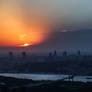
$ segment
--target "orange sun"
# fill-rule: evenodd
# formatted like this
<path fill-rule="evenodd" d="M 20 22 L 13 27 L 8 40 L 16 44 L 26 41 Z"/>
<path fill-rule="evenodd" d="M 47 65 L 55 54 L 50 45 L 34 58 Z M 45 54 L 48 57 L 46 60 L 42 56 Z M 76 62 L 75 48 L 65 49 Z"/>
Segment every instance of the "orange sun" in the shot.
<path fill-rule="evenodd" d="M 31 45 L 27 43 L 24 44 L 19 46 L 23 47 L 27 47 Z"/>
<path fill-rule="evenodd" d="M 27 43 L 25 43 L 24 46 L 25 47 L 29 46 L 29 44 Z"/>

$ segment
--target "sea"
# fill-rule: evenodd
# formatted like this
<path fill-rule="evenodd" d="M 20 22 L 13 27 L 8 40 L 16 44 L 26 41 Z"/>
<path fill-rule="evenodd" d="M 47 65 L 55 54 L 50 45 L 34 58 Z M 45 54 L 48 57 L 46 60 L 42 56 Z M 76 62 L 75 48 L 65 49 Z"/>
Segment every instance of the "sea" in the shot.
<path fill-rule="evenodd" d="M 31 79 L 37 81 L 45 80 L 49 80 L 53 81 L 60 80 L 67 78 L 69 75 L 55 74 L 28 74 L 14 73 L 0 73 L 0 76 L 10 77 L 22 79 Z M 92 76 L 75 76 L 74 79 L 74 81 L 87 82 L 92 82 Z M 66 81 L 67 81 L 67 80 L 66 79 Z"/>

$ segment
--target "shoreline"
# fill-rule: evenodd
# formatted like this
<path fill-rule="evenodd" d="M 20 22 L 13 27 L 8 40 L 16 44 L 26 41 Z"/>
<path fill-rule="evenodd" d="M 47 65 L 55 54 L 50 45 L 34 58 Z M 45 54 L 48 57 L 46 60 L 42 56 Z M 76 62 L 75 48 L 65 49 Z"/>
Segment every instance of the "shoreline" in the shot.
<path fill-rule="evenodd" d="M 54 81 L 63 80 L 68 81 L 69 80 L 69 76 L 73 76 L 73 78 L 72 78 L 75 82 L 79 81 L 84 82 L 92 82 L 92 76 L 80 76 L 70 75 L 56 74 L 33 74 L 21 73 L 23 74 L 19 73 L 1 73 L 0 76 L 9 77 L 20 79 L 27 79 L 37 81 L 41 81 L 41 80 L 45 81 L 43 80 L 47 81 L 45 80 L 49 81 L 47 80 L 51 81 L 49 80 Z M 71 78 L 70 77 L 70 79 L 71 79 Z"/>

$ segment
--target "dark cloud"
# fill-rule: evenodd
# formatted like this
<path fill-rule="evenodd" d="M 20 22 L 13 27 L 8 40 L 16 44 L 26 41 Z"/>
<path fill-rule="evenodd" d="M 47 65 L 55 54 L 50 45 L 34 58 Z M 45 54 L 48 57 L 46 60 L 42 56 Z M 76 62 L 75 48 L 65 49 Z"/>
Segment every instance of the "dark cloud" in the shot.
<path fill-rule="evenodd" d="M 89 51 L 89 53 L 92 49 L 92 44 L 91 40 L 92 38 L 91 33 L 92 35 L 92 30 L 85 29 L 85 30 L 70 31 L 68 32 L 59 32 L 57 31 L 53 32 L 52 36 L 50 36 L 50 38 L 46 41 L 45 42 L 35 46 L 33 46 L 34 49 L 32 50 L 46 51 L 50 51 L 48 50 L 52 51 L 56 49 L 58 51 L 65 51 L 63 50 L 71 51 L 75 51 L 79 50 L 84 51 Z"/>

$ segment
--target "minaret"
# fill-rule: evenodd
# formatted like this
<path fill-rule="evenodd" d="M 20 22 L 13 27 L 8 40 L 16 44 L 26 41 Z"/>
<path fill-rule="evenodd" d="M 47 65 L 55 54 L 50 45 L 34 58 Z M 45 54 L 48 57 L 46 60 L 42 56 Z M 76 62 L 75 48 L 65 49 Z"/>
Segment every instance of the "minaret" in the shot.
<path fill-rule="evenodd" d="M 26 56 L 26 52 L 22 52 L 22 56 L 25 57 Z"/>
<path fill-rule="evenodd" d="M 13 52 L 9 52 L 9 56 L 13 56 Z"/>
<path fill-rule="evenodd" d="M 57 51 L 55 49 L 54 54 L 53 56 L 57 56 Z"/>
<path fill-rule="evenodd" d="M 81 54 L 80 49 L 77 53 L 79 57 Z"/>
<path fill-rule="evenodd" d="M 63 54 L 63 56 L 67 56 L 67 51 L 64 51 Z"/>
<path fill-rule="evenodd" d="M 13 57 L 13 52 L 11 50 L 9 53 L 9 58 L 12 59 Z"/>
<path fill-rule="evenodd" d="M 49 56 L 50 57 L 52 57 L 52 53 L 50 51 Z"/>

